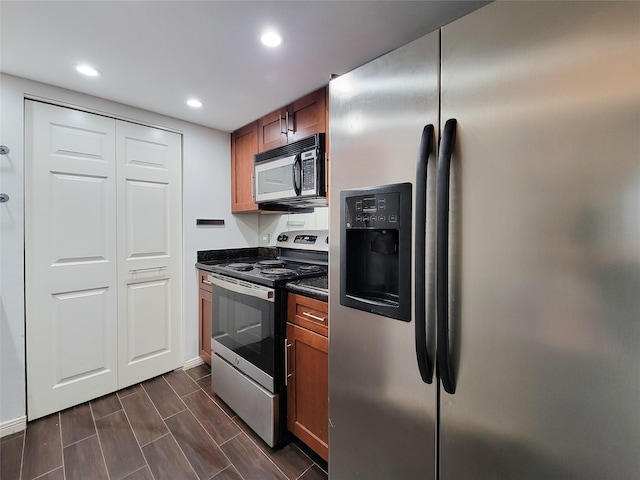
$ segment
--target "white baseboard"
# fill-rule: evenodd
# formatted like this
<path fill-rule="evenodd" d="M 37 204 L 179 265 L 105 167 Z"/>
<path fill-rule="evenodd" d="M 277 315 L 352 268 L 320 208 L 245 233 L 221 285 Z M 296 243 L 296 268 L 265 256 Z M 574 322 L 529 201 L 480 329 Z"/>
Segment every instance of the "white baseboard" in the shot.
<path fill-rule="evenodd" d="M 27 417 L 23 416 L 18 418 L 0 423 L 0 438 L 26 429 Z"/>
<path fill-rule="evenodd" d="M 204 362 L 200 357 L 196 357 L 192 359 L 184 362 L 182 369 L 185 370 L 204 364 Z"/>

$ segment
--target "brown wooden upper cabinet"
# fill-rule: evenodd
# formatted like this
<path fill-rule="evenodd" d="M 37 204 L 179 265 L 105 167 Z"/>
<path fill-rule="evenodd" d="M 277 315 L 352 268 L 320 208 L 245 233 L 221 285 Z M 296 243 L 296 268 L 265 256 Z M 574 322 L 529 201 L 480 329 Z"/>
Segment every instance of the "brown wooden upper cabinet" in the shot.
<path fill-rule="evenodd" d="M 231 133 L 231 178 L 232 212 L 259 212 L 259 207 L 253 200 L 253 177 L 254 155 L 301 139 L 317 133 L 326 133 L 328 117 L 326 96 L 328 88 L 324 87 L 295 101 L 289 105 L 267 115 Z"/>
<path fill-rule="evenodd" d="M 258 151 L 258 123 L 255 121 L 232 133 L 231 138 L 231 192 L 232 198 L 231 207 L 232 213 L 241 212 L 258 212 L 258 206 L 253 200 L 253 178 L 254 156 Z"/>
<path fill-rule="evenodd" d="M 326 132 L 327 128 L 327 122 L 326 99 L 327 89 L 324 87 L 311 93 L 276 111 L 269 113 L 258 120 L 258 151 L 263 152 L 296 141 L 314 134 Z"/>

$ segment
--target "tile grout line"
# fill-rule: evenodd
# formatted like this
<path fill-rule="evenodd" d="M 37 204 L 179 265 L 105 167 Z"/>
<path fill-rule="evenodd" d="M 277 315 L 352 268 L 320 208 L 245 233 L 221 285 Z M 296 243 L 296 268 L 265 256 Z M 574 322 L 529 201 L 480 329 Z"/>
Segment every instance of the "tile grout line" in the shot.
<path fill-rule="evenodd" d="M 313 468 L 313 464 L 312 464 L 306 469 L 295 479 L 293 480 L 300 480 L 307 472 Z"/>
<path fill-rule="evenodd" d="M 230 467 L 233 467 L 236 472 L 237 472 L 241 479 L 242 480 L 244 480 L 244 478 L 240 473 L 224 451 L 219 447 L 221 447 L 202 424 L 196 416 L 183 399 L 185 397 L 195 394 L 199 392 L 203 392 L 207 398 L 209 398 L 214 404 L 217 408 L 218 408 L 233 421 L 216 403 L 216 402 L 211 399 L 201 387 L 194 379 L 189 376 L 189 377 L 197 387 L 199 389 L 197 390 L 189 393 L 181 397 L 168 381 L 167 382 L 174 392 L 178 396 L 185 406 L 186 409 L 198 423 L 204 431 L 211 439 L 215 445 L 217 445 L 221 453 L 222 453 L 229 463 L 226 467 L 216 474 L 213 478 L 218 475 L 223 471 Z M 234 438 L 241 433 L 243 432 L 241 430 L 240 432 L 232 437 L 233 438 Z M 203 378 L 210 374 L 209 372 L 209 374 L 199 378 Z M 170 433 L 172 434 L 171 430 L 169 429 Z M 181 448 L 179 444 L 177 445 Z M 196 471 L 196 476 L 198 476 Z M 178 443 L 177 441 L 176 439 L 176 443 Z M 232 439 L 227 440 L 228 441 Z M 188 458 L 187 461 L 189 461 Z M 191 462 L 188 463 L 191 464 Z M 180 413 L 182 412 L 177 412 Z M 171 417 L 166 417 L 169 418 Z M 163 421 L 165 420 L 164 418 Z"/>
<path fill-rule="evenodd" d="M 288 475 L 285 474 L 280 468 L 261 447 L 251 436 L 247 435 L 238 423 L 234 421 L 242 433 L 257 447 L 261 454 L 265 456 L 283 476 L 287 480 L 291 480 Z M 248 428 L 252 428 L 250 427 L 247 425 Z"/>
<path fill-rule="evenodd" d="M 97 430 L 96 433 L 92 435 L 89 435 L 81 439 L 71 443 L 67 445 L 63 445 L 63 452 L 65 448 L 72 446 L 89 439 L 93 437 L 93 436 L 97 436 Z"/>
<path fill-rule="evenodd" d="M 241 480 L 244 480 L 244 477 L 238 471 L 233 463 L 227 455 L 222 449 L 221 446 L 226 443 L 232 439 L 237 437 L 242 431 L 230 438 L 221 444 L 219 444 L 207 430 L 197 417 L 185 402 L 186 407 L 189 412 L 202 428 L 206 434 L 210 437 L 213 442 L 228 461 L 229 465 L 216 474 L 213 478 L 223 471 L 232 466 L 236 471 L 241 478 Z M 213 402 L 216 408 L 220 408 L 206 393 L 198 384 L 199 391 L 203 392 L 207 398 Z M 224 415 L 225 414 L 232 422 L 232 419 L 228 416 L 224 410 L 220 409 Z M 197 391 L 189 394 L 185 395 L 185 397 L 198 393 Z"/>
<path fill-rule="evenodd" d="M 63 478 L 66 478 L 66 472 L 64 456 L 64 444 L 62 436 L 62 416 L 60 412 L 57 413 L 58 417 L 58 424 L 60 439 L 61 449 L 60 454 L 61 452 L 61 457 L 63 472 Z"/>
<path fill-rule="evenodd" d="M 311 465 L 304 470 L 303 473 L 294 479 L 290 479 L 289 477 L 273 460 L 250 436 L 246 434 L 242 428 L 235 419 L 238 418 L 237 413 L 233 418 L 223 409 L 208 395 L 206 396 L 212 400 L 212 402 L 240 429 L 239 433 L 230 438 L 218 446 L 220 447 L 242 434 L 244 434 L 259 450 L 275 467 L 287 480 L 296 480 L 302 477 L 306 472 L 312 468 L 315 463 L 306 453 L 300 450 L 300 452 L 308 458 L 311 463 Z M 199 378 L 203 378 L 209 375 L 213 375 L 212 369 L 211 372 Z M 196 383 L 202 392 L 206 393 L 202 388 L 202 387 Z M 183 397 L 191 395 L 198 392 L 193 392 Z M 231 461 L 230 464 L 235 467 Z M 194 417 L 200 423 L 198 419 L 194 416 Z M 242 477 L 239 471 L 238 473 Z M 190 410 L 188 406 L 186 407 Z M 224 453 L 221 448 L 222 453 Z M 227 457 L 225 453 L 225 457 Z"/>
<path fill-rule="evenodd" d="M 221 446 L 239 435 L 244 434 L 242 430 L 224 410 L 210 397 L 206 393 L 198 383 L 190 377 L 195 384 L 198 388 L 198 390 L 185 395 L 182 397 L 176 392 L 168 381 L 167 382 L 174 392 L 181 400 L 185 406 L 187 411 L 189 412 L 203 429 L 207 435 L 211 438 L 215 445 L 217 445 L 220 451 L 225 457 L 229 461 L 229 465 L 219 472 L 216 476 L 223 471 L 232 466 L 236 472 L 240 476 L 241 480 L 244 480 L 244 476 L 240 473 L 233 463 L 222 449 Z M 238 426 L 239 431 L 238 433 L 221 444 L 218 444 L 208 431 L 204 427 L 188 406 L 182 399 L 185 397 L 198 393 L 199 391 L 204 393 L 208 399 L 212 401 L 216 407 L 220 409 L 236 426 Z M 199 378 L 203 378 L 212 374 L 209 373 Z"/>
<path fill-rule="evenodd" d="M 56 415 L 58 415 L 58 425 L 60 438 L 61 442 L 61 446 L 62 464 L 52 469 L 34 477 L 30 479 L 23 479 L 26 480 L 36 480 L 43 477 L 48 474 L 61 468 L 63 469 L 63 479 L 65 474 L 64 467 L 64 459 L 62 443 L 61 424 L 61 419 L 60 412 L 56 412 Z M 24 446 L 26 442 L 26 429 L 25 431 L 25 440 L 23 443 L 23 460 L 22 464 L 24 464 Z M 20 477 L 22 480 L 22 465 L 21 466 L 21 472 Z"/>
<path fill-rule="evenodd" d="M 141 467 L 138 469 L 132 472 L 122 479 L 123 480 L 125 480 L 130 477 L 136 473 L 141 471 L 145 469 L 145 468 L 149 471 L 152 478 L 152 480 L 155 480 L 155 478 L 151 472 L 151 470 L 147 463 L 146 465 Z M 145 461 L 146 463 L 146 459 L 145 457 Z"/>
<path fill-rule="evenodd" d="M 21 461 L 20 466 L 19 479 L 22 479 L 23 474 L 24 460 L 25 454 L 26 436 L 27 432 L 25 427 L 25 429 L 22 442 L 22 448 Z"/>
<path fill-rule="evenodd" d="M 63 466 L 59 466 L 42 474 L 37 476 L 38 477 L 33 477 L 33 479 L 28 479 L 31 480 L 36 480 L 41 479 L 53 472 L 58 470 L 61 469 L 63 470 L 63 478 L 65 478 L 64 475 L 65 475 Z"/>
<path fill-rule="evenodd" d="M 111 480 L 111 475 L 108 468 L 104 454 L 102 443 L 97 427 L 97 420 L 96 420 L 91 402 L 88 402 L 89 404 L 91 415 L 96 433 L 101 454 L 108 480 Z M 66 480 L 66 471 L 65 473 L 65 480 Z M 117 398 L 117 393 L 116 396 Z"/>
<path fill-rule="evenodd" d="M 170 435 L 183 455 L 189 466 L 192 470 L 195 475 L 196 479 L 200 479 L 194 467 L 191 463 L 170 429 L 166 423 L 165 418 L 163 418 L 152 399 L 148 394 L 144 388 L 144 384 L 141 384 L 150 401 L 166 428 L 168 433 L 151 442 L 146 444 L 149 445 L 160 439 Z M 165 381 L 178 397 L 183 404 L 185 408 L 179 412 L 175 412 L 177 413 L 166 418 L 170 418 L 188 409 L 187 405 L 182 401 L 182 399 L 175 391 L 162 375 L 162 380 Z M 150 466 L 149 465 L 149 470 L 153 478 L 156 479 Z M 141 447 L 141 449 L 148 466 L 148 461 L 144 452 Z"/>
<path fill-rule="evenodd" d="M 124 405 L 120 402 L 123 408 L 122 409 L 124 413 L 130 428 L 142 455 L 146 466 L 152 478 L 152 479 L 156 479 L 150 466 L 147 458 L 144 452 L 143 447 L 140 443 L 135 431 L 132 426 Z M 157 409 L 155 405 L 144 389 L 140 383 L 141 390 L 147 397 L 160 417 L 162 418 Z M 143 469 L 145 467 L 141 467 L 141 468 L 135 471 L 126 476 L 129 476 L 138 471 Z M 163 438 L 166 434 L 157 439 Z M 148 443 L 144 445 L 148 445 L 154 441 Z M 130 395 L 126 395 L 125 397 L 132 396 Z"/>

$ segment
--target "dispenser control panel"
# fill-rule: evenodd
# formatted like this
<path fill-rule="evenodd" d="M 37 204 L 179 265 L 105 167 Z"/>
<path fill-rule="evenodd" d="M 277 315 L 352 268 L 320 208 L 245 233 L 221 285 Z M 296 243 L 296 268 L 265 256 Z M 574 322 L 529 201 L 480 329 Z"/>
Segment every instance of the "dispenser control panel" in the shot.
<path fill-rule="evenodd" d="M 348 228 L 398 228 L 400 221 L 400 192 L 385 192 L 383 193 L 371 193 L 358 196 L 353 196 L 345 198 L 345 226 Z"/>
<path fill-rule="evenodd" d="M 412 242 L 412 183 L 400 183 L 340 191 L 341 217 L 340 240 L 340 304 L 355 309 L 407 322 L 411 322 Z"/>

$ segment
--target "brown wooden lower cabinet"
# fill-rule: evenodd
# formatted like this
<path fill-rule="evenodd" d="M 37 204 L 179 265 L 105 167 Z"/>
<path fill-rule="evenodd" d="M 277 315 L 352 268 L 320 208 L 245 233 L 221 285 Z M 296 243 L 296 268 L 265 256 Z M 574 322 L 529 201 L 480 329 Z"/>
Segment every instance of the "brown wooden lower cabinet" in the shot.
<path fill-rule="evenodd" d="M 289 294 L 288 299 L 287 344 L 287 426 L 290 431 L 311 448 L 324 460 L 328 460 L 328 313 L 327 303 L 295 294 Z"/>
<path fill-rule="evenodd" d="M 212 326 L 212 290 L 207 278 L 208 272 L 203 270 L 198 270 L 199 286 L 199 356 L 207 364 L 211 365 L 211 348 Z"/>

